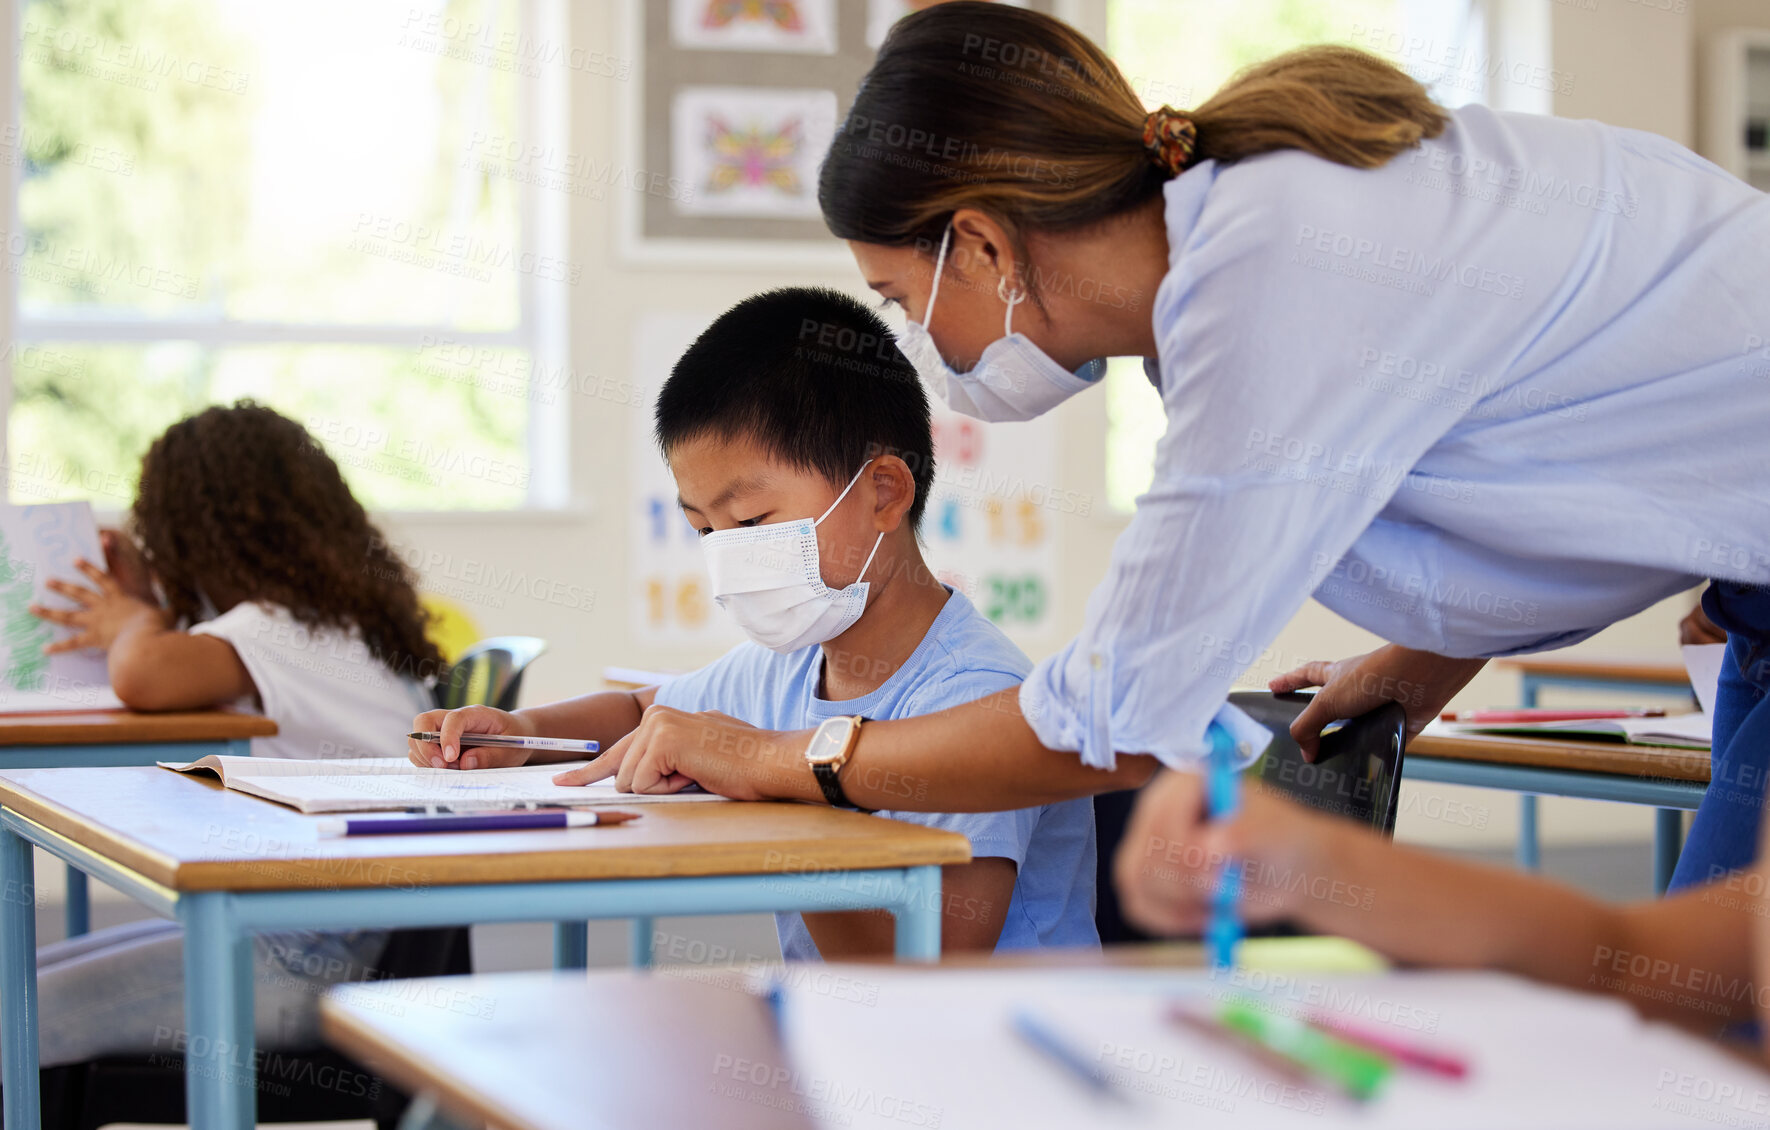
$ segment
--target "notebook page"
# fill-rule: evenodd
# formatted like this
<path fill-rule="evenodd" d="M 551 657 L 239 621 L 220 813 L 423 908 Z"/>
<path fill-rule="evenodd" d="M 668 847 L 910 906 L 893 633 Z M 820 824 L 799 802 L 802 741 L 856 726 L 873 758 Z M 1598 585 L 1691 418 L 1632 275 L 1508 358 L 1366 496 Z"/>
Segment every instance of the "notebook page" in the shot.
<path fill-rule="evenodd" d="M 868 967 L 828 966 L 820 979 L 787 971 L 780 1020 L 789 1060 L 778 1071 L 714 1064 L 714 1085 L 734 1101 L 796 1103 L 820 1126 L 867 1130 L 908 1125 L 1047 1127 L 1296 1127 L 1400 1130 L 1508 1127 L 1610 1130 L 1761 1124 L 1736 1121 L 1735 1098 L 1770 1102 L 1770 1075 L 1668 1025 L 1647 1025 L 1622 1002 L 1486 973 L 1406 973 L 1359 977 L 1239 973 L 1240 987 L 1226 986 L 1203 971 L 1162 977 L 1135 970 L 1122 979 L 1107 972 L 907 973 Z M 1319 1011 L 1466 1059 L 1471 1072 L 1461 1081 L 1409 1069 L 1397 1072 L 1373 1100 L 1361 1105 L 1320 1084 L 1286 1076 L 1224 1041 L 1175 1025 L 1164 1016 L 1168 1001 L 1249 993 L 1284 1011 Z M 1031 1011 L 1106 1074 L 1118 1098 L 1103 1101 L 1012 1034 L 1009 1020 L 1018 1008 Z"/>

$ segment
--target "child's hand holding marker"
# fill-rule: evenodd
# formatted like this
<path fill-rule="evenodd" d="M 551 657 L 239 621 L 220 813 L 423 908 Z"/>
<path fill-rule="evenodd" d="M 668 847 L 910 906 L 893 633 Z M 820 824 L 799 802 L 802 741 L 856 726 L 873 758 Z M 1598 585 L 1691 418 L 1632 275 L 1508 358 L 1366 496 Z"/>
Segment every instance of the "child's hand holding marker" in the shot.
<path fill-rule="evenodd" d="M 1346 883 L 1335 887 L 1327 850 L 1320 845 L 1323 822 L 1337 820 L 1288 802 L 1249 781 L 1241 791 L 1239 813 L 1211 820 L 1204 775 L 1170 770 L 1148 785 L 1121 843 L 1115 863 L 1116 880 L 1126 915 L 1152 932 L 1198 934 L 1209 927 L 1225 863 L 1236 861 L 1243 916 L 1255 926 L 1291 916 L 1299 904 L 1314 896 L 1329 897 L 1337 889 L 1345 899 Z"/>

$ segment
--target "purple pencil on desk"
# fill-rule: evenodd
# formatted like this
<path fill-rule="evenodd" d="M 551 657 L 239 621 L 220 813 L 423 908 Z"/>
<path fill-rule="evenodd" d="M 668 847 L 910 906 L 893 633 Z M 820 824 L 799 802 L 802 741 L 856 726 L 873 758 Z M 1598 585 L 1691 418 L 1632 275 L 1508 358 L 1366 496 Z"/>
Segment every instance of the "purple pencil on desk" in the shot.
<path fill-rule="evenodd" d="M 568 811 L 555 809 L 544 811 L 518 811 L 455 815 L 399 814 L 363 818 L 327 819 L 318 822 L 318 834 L 323 837 L 394 834 L 441 833 L 597 826 L 621 824 L 637 818 L 639 814 L 612 810 Z"/>

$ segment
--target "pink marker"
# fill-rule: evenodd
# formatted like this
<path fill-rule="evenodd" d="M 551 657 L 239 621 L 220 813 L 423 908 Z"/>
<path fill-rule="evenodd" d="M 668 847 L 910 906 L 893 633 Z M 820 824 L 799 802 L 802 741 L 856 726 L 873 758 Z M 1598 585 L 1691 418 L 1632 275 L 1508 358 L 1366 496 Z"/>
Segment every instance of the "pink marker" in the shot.
<path fill-rule="evenodd" d="M 1348 1041 L 1389 1056 L 1406 1065 L 1419 1068 L 1452 1078 L 1460 1079 L 1466 1076 L 1469 1070 L 1466 1061 L 1456 1057 L 1398 1039 L 1382 1032 L 1349 1024 L 1337 1017 L 1324 1014 L 1313 1014 L 1308 1019 L 1311 1024 Z"/>

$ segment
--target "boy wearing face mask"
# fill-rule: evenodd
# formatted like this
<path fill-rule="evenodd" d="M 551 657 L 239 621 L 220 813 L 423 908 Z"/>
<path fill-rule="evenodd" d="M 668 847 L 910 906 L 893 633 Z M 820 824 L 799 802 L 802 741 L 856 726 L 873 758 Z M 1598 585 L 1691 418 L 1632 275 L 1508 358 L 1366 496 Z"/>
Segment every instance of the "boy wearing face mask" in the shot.
<path fill-rule="evenodd" d="M 420 765 L 473 769 L 571 757 L 539 751 L 459 747 L 462 732 L 586 738 L 602 742 L 607 754 L 563 783 L 585 783 L 615 773 L 623 756 L 668 714 L 715 711 L 768 730 L 819 730 L 811 746 L 836 762 L 811 768 L 832 804 L 848 805 L 840 781 L 865 765 L 842 766 L 841 756 L 866 720 L 919 716 L 1019 685 L 1031 662 L 961 594 L 939 583 L 923 560 L 916 533 L 935 474 L 929 411 L 920 383 L 880 319 L 853 298 L 825 289 L 786 288 L 747 299 L 716 320 L 680 359 L 657 399 L 656 436 L 676 480 L 683 513 L 701 535 L 715 600 L 750 638 L 713 664 L 655 688 L 594 694 L 510 713 L 479 706 L 419 715 L 413 729 L 441 732 L 440 743 L 412 742 L 411 759 Z M 962 832 L 972 841 L 973 862 L 943 869 L 943 948 L 950 952 L 1098 944 L 1093 920 L 1095 849 L 1092 803 L 1083 799 L 1008 812 L 881 814 Z M 777 915 L 783 955 L 790 960 L 891 954 L 893 923 L 883 911 Z"/>

